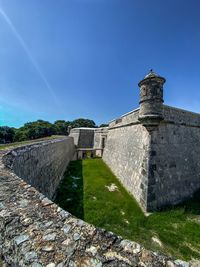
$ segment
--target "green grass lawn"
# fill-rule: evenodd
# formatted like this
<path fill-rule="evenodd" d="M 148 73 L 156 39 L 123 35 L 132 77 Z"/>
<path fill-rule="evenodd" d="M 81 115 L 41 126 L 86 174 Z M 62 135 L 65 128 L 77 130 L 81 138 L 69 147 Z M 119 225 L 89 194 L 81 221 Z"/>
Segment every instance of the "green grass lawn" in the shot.
<path fill-rule="evenodd" d="M 191 200 L 173 208 L 160 212 L 156 212 L 146 217 L 132 196 L 128 193 L 106 165 L 101 159 L 87 159 L 82 161 L 81 160 L 71 162 L 66 172 L 63 180 L 58 191 L 56 202 L 63 208 L 80 218 L 99 227 L 101 227 L 113 232 L 127 239 L 133 240 L 152 250 L 158 250 L 170 255 L 187 260 L 194 258 L 200 259 L 200 198 L 198 194 Z M 114 191 L 110 192 L 107 187 L 113 184 L 117 187 Z M 162 242 L 161 246 L 151 239 L 157 237 Z"/>
<path fill-rule="evenodd" d="M 48 140 L 60 138 L 65 137 L 67 136 L 56 135 L 52 135 L 52 136 L 36 139 L 24 141 L 19 142 L 15 142 L 6 144 L 0 144 L 0 150 L 8 149 L 12 147 L 17 147 L 23 145 L 30 144 L 43 141 Z"/>

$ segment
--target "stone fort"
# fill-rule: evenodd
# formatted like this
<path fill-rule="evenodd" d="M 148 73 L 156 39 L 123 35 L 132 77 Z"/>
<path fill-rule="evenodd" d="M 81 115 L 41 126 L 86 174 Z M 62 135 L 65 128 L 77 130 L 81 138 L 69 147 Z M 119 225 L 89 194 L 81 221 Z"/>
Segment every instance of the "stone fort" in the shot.
<path fill-rule="evenodd" d="M 163 87 L 165 79 L 151 71 L 139 84 L 140 90 L 140 107 L 110 122 L 108 127 L 92 129 L 88 128 L 81 128 L 71 129 L 70 136 L 44 141 L 39 141 L 26 145 L 0 150 L 0 266 L 63 267 L 100 267 L 104 266 L 135 267 L 162 267 L 189 266 L 189 264 L 158 253 L 153 252 L 132 241 L 125 240 L 111 232 L 101 229 L 82 221 L 56 205 L 53 201 L 56 191 L 65 170 L 70 161 L 79 158 L 83 158 L 89 155 L 102 157 L 107 164 L 124 186 L 136 199 L 144 211 L 153 211 L 168 205 L 174 205 L 192 196 L 195 191 L 200 188 L 200 115 L 190 112 L 163 105 Z"/>
<path fill-rule="evenodd" d="M 163 86 L 166 80 L 152 71 L 139 83 L 140 95 L 140 107 L 110 122 L 108 127 L 99 129 L 72 129 L 70 135 L 74 137 L 74 141 L 77 148 L 77 157 L 80 158 L 84 156 L 88 150 L 92 151 L 92 155 L 102 156 L 103 159 L 128 191 L 134 196 L 144 211 L 153 211 L 168 205 L 174 205 L 192 196 L 195 191 L 200 188 L 200 114 L 195 113 L 164 105 L 163 94 Z"/>

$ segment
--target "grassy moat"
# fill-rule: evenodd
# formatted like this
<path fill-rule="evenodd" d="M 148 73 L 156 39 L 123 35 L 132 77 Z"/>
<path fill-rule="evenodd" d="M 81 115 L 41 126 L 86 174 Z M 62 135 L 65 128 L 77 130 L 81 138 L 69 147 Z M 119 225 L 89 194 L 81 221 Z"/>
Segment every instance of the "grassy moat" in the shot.
<path fill-rule="evenodd" d="M 200 259 L 200 196 L 198 194 L 191 200 L 179 206 L 160 212 L 156 212 L 147 217 L 143 213 L 134 199 L 124 188 L 106 165 L 101 159 L 87 159 L 82 161 L 80 160 L 71 162 L 65 173 L 65 177 L 60 186 L 56 202 L 63 208 L 80 218 L 99 227 L 104 228 L 117 234 L 127 239 L 133 240 L 152 250 L 158 250 L 181 259 L 189 260 L 193 258 Z"/>

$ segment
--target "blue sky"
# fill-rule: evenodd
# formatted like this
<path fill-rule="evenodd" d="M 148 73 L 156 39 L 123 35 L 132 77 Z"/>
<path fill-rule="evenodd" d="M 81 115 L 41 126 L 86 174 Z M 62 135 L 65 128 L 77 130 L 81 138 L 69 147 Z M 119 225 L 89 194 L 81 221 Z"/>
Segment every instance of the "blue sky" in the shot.
<path fill-rule="evenodd" d="M 93 119 L 98 124 L 106 122 L 138 107 L 139 94 L 138 83 L 151 68 L 167 79 L 164 91 L 165 104 L 200 112 L 200 0 L 194 0 L 96 0 L 0 0 L 0 125 L 6 125 L 18 127 L 26 122 L 41 119 L 48 120 L 52 122 L 58 119 L 72 120 L 81 117 Z"/>

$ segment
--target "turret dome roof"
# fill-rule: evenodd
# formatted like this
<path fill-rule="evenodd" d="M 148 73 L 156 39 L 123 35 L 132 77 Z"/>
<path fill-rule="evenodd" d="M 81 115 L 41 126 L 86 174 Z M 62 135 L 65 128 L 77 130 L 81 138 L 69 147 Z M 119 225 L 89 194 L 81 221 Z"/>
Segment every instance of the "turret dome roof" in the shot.
<path fill-rule="evenodd" d="M 149 73 L 143 78 L 147 79 L 145 78 L 157 77 L 161 77 L 151 69 Z"/>

